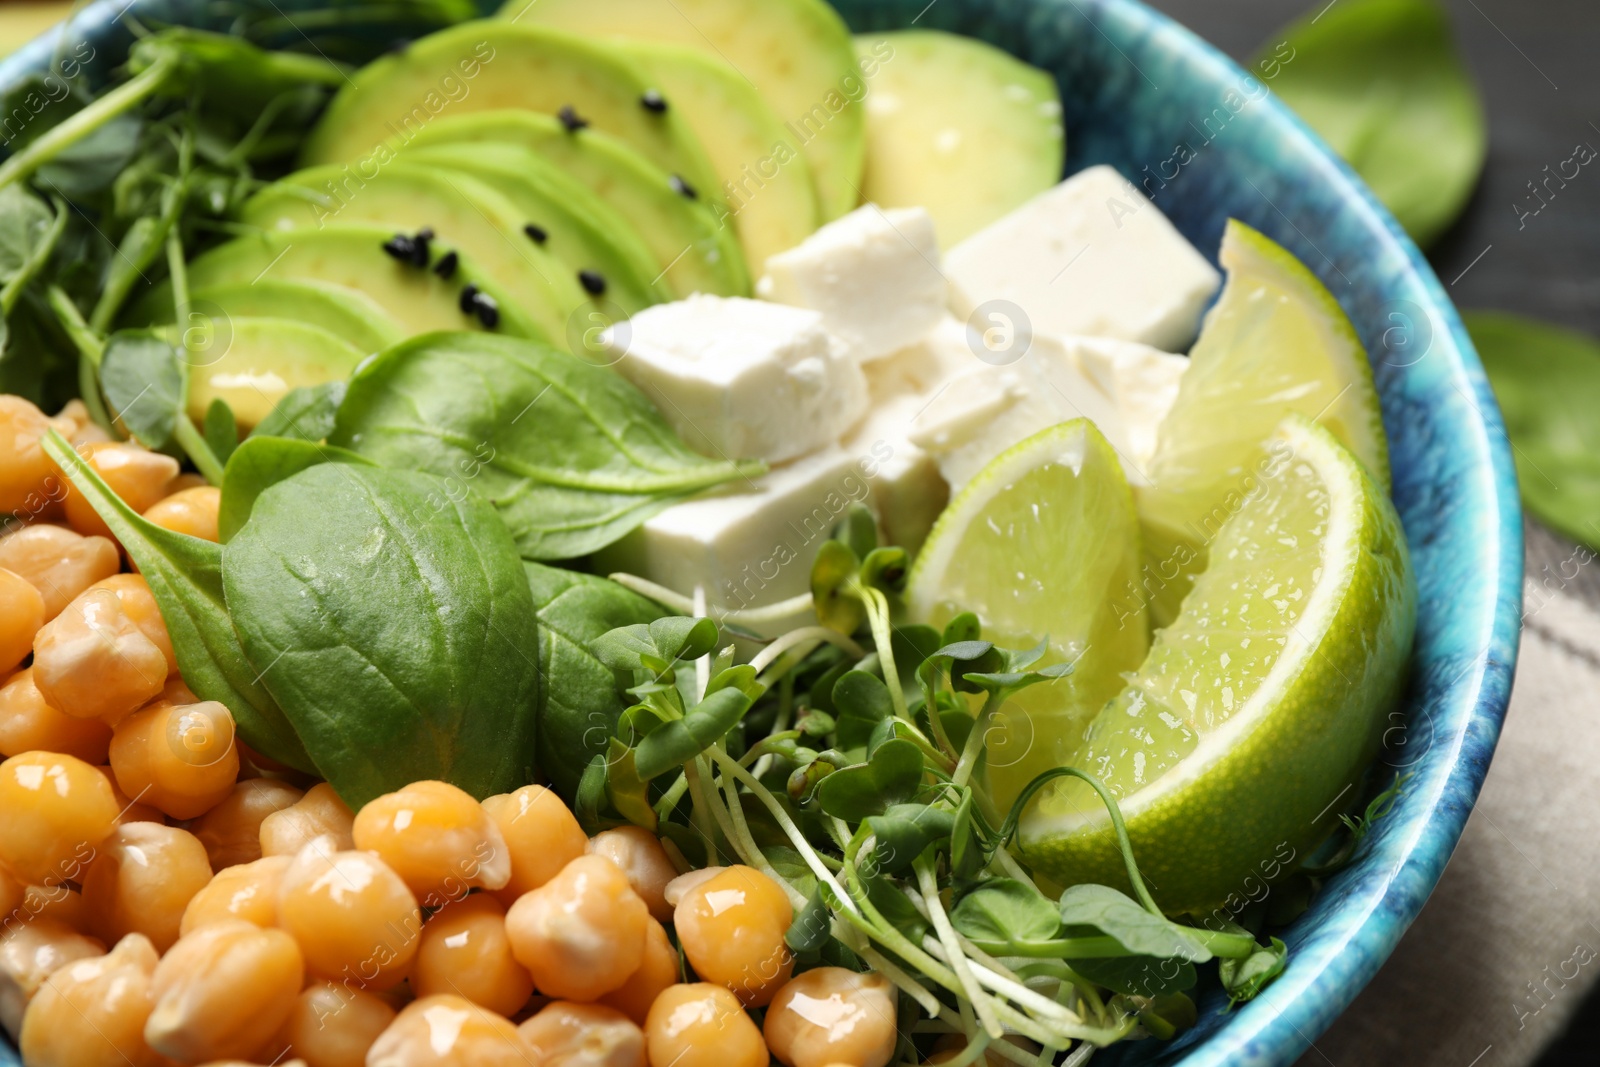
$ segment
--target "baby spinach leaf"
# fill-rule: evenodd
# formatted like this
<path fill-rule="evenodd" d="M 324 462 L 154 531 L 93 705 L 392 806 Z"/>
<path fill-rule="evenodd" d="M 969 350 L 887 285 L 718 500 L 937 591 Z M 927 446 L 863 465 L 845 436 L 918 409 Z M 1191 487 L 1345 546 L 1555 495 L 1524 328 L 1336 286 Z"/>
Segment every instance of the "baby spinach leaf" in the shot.
<path fill-rule="evenodd" d="M 101 387 L 112 410 L 133 437 L 149 448 L 161 449 L 170 441 L 186 400 L 186 375 L 178 352 L 169 341 L 151 330 L 124 330 L 113 334 L 107 342 L 100 366 Z"/>
<path fill-rule="evenodd" d="M 235 720 L 238 734 L 247 744 L 271 758 L 310 773 L 314 768 L 293 728 L 269 692 L 260 684 L 259 673 L 242 650 L 224 601 L 221 546 L 160 528 L 139 516 L 109 489 L 96 472 L 54 431 L 43 440 L 46 451 L 99 514 L 140 569 L 160 607 L 184 681 L 202 699 L 218 701 L 228 707 Z"/>
<path fill-rule="evenodd" d="M 226 465 L 239 444 L 236 418 L 229 404 L 222 397 L 216 397 L 208 407 L 205 416 L 203 430 L 205 442 L 219 463 Z"/>
<path fill-rule="evenodd" d="M 482 334 L 442 333 L 419 337 L 387 350 L 353 378 L 330 441 L 364 454 L 384 466 L 429 472 L 459 481 L 497 507 L 526 559 L 561 559 L 584 555 L 610 544 L 664 508 L 701 490 L 765 470 L 760 462 L 713 461 L 688 450 L 641 392 L 616 373 L 542 344 Z"/>
<path fill-rule="evenodd" d="M 1480 98 L 1454 46 L 1447 16 L 1436 0 L 1345 0 L 1294 24 L 1272 38 L 1273 57 L 1262 56 L 1257 69 L 1276 66 L 1270 86 L 1359 173 L 1417 242 L 1426 247 L 1451 224 L 1466 204 L 1486 161 L 1487 124 Z M 1284 47 L 1292 49 L 1289 60 L 1282 57 Z"/>
<path fill-rule="evenodd" d="M 1059 904 L 1060 917 L 1068 938 L 1099 934 L 1112 938 L 1130 954 L 1202 962 L 1211 958 L 1211 952 L 1171 921 L 1146 909 L 1127 895 L 1108 886 L 1089 884 L 1070 887 L 1062 894 Z"/>
<path fill-rule="evenodd" d="M 647 781 L 687 762 L 724 737 L 743 717 L 753 702 L 748 694 L 736 687 L 726 687 L 711 693 L 687 712 L 683 718 L 666 722 L 642 739 L 635 750 L 635 765 L 638 775 Z"/>
<path fill-rule="evenodd" d="M 1287 951 L 1285 943 L 1273 936 L 1268 947 L 1260 947 L 1248 957 L 1236 959 L 1225 959 L 1220 962 L 1219 969 L 1222 983 L 1229 996 L 1230 1006 L 1253 998 L 1283 971 L 1287 964 Z"/>
<path fill-rule="evenodd" d="M 252 436 L 235 450 L 225 469 L 218 514 L 219 536 L 224 544 L 230 541 L 244 525 L 259 495 L 268 488 L 312 467 L 331 462 L 371 466 L 370 461 L 348 450 L 298 439 Z"/>
<path fill-rule="evenodd" d="M 269 487 L 257 498 L 250 519 L 223 551 L 223 583 L 228 607 L 246 654 L 304 742 L 319 771 L 352 808 L 412 780 L 446 780 L 481 798 L 533 780 L 539 689 L 535 606 L 515 545 L 489 505 L 469 495 L 457 503 L 440 496 L 440 480 L 425 474 L 346 464 L 322 464 Z"/>
<path fill-rule="evenodd" d="M 626 703 L 619 695 L 613 671 L 596 658 L 589 648 L 598 637 L 618 627 L 647 622 L 665 613 L 658 605 L 607 579 L 533 563 L 523 565 L 539 619 L 539 663 L 543 680 L 540 709 L 538 754 L 543 772 L 557 792 L 570 801 L 578 789 L 582 770 L 592 758 L 601 757 L 603 782 L 604 757 Z"/>
<path fill-rule="evenodd" d="M 952 924 L 965 936 L 980 943 L 1013 944 L 1048 941 L 1055 938 L 1060 931 L 1061 921 L 1057 908 L 1031 884 L 1003 878 L 988 881 L 962 897 L 950 913 Z"/>
<path fill-rule="evenodd" d="M 841 769 L 825 777 L 817 787 L 817 798 L 824 812 L 853 824 L 871 816 L 883 814 L 893 806 L 911 801 L 921 789 L 924 766 L 923 754 L 912 741 L 894 737 L 879 745 L 868 762 Z"/>
<path fill-rule="evenodd" d="M 345 381 L 333 381 L 313 386 L 296 387 L 283 396 L 268 415 L 252 432 L 252 437 L 281 437 L 317 442 L 325 440 L 333 431 L 336 414 L 348 388 Z"/>
<path fill-rule="evenodd" d="M 1600 548 L 1600 425 L 1594 414 L 1600 407 L 1600 343 L 1584 335 L 1503 312 L 1469 312 L 1463 316 L 1498 399 L 1513 451 L 1522 497 L 1529 509 L 1546 524 L 1593 548 Z"/>

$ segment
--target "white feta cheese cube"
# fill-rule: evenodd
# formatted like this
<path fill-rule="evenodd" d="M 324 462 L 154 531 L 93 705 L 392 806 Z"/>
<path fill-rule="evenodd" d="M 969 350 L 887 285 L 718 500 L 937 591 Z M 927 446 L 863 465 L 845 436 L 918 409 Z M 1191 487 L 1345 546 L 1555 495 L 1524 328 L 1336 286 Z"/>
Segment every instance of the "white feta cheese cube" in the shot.
<path fill-rule="evenodd" d="M 1075 354 L 1079 367 L 1100 390 L 1112 398 L 1122 419 L 1131 460 L 1139 467 L 1147 469 L 1156 447 L 1158 427 L 1176 400 L 1182 377 L 1191 363 L 1187 357 L 1170 354 L 1141 344 L 1104 338 L 1077 337 L 1066 339 Z"/>
<path fill-rule="evenodd" d="M 933 456 L 909 440 L 916 420 L 928 401 L 920 392 L 878 393 L 875 389 L 871 411 L 861 425 L 842 444 L 846 452 L 854 456 L 871 487 L 872 502 L 885 542 L 916 552 L 949 500 L 949 489 Z"/>
<path fill-rule="evenodd" d="M 1094 422 L 1122 459 L 1130 481 L 1143 482 L 1142 473 L 1132 459 L 1123 420 L 1112 398 L 1100 390 L 1080 369 L 1071 347 L 1057 337 L 1033 336 L 1024 355 L 1006 366 L 984 365 L 945 381 L 917 419 L 910 441 L 934 456 L 952 493 L 956 493 L 996 456 L 1041 430 L 1080 416 Z"/>
<path fill-rule="evenodd" d="M 963 320 L 982 313 L 987 302 L 1004 301 L 1022 308 L 1036 334 L 1105 336 L 1148 344 L 1168 351 L 1185 348 L 1197 333 L 1201 313 L 1220 283 L 1220 275 L 1140 191 L 1109 166 L 1094 166 L 1057 185 L 950 250 L 944 270 L 951 283 L 952 308 Z"/>
<path fill-rule="evenodd" d="M 932 218 L 922 207 L 884 210 L 869 204 L 819 229 L 797 247 L 769 258 L 756 293 L 766 300 L 820 311 L 827 330 L 845 342 L 858 361 L 879 360 L 917 341 L 936 325 L 945 309 L 949 288 L 940 269 L 940 253 Z"/>
<path fill-rule="evenodd" d="M 766 606 L 808 592 L 811 564 L 819 547 L 854 502 L 869 502 L 871 491 L 859 457 L 835 446 L 770 470 L 767 474 L 666 509 L 599 555 L 596 561 L 601 572 L 627 571 L 690 596 L 697 584 L 703 586 L 713 611 Z"/>
<path fill-rule="evenodd" d="M 840 343 L 825 331 L 820 313 L 760 301 L 699 294 L 685 300 L 654 306 L 607 331 L 604 342 L 617 358 L 616 369 L 646 393 L 688 446 L 706 455 L 729 458 L 759 458 L 779 463 L 832 443 L 859 420 L 867 405 L 864 373 Z"/>
<path fill-rule="evenodd" d="M 919 341 L 865 367 L 871 403 L 875 406 L 900 396 L 921 396 L 925 401 L 950 378 L 982 366 L 970 344 L 965 323 L 946 314 L 930 333 Z"/>

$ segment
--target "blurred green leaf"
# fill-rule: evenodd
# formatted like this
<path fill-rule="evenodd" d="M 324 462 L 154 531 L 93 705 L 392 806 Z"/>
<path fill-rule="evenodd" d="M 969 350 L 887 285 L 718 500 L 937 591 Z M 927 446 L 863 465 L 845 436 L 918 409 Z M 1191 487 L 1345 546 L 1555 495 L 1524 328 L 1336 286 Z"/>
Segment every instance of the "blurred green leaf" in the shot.
<path fill-rule="evenodd" d="M 1268 87 L 1295 110 L 1362 176 L 1420 246 L 1430 244 L 1455 220 L 1469 199 L 1488 152 L 1486 119 L 1478 93 L 1453 44 L 1447 15 L 1435 0 L 1345 0 L 1329 7 L 1318 1 L 1318 12 L 1291 25 L 1270 40 L 1252 67 L 1268 76 Z"/>

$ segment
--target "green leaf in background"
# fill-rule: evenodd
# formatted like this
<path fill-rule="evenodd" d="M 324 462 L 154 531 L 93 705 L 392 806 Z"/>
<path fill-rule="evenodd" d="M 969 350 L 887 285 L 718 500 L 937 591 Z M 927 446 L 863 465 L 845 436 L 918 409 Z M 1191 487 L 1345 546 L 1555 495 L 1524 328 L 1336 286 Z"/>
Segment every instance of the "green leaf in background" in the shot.
<path fill-rule="evenodd" d="M 225 465 L 238 446 L 237 421 L 231 407 L 225 399 L 218 397 L 210 403 L 204 418 L 203 435 L 208 446 L 219 462 Z"/>
<path fill-rule="evenodd" d="M 112 410 L 133 437 L 148 448 L 160 449 L 170 441 L 185 403 L 186 385 L 184 370 L 177 351 L 170 342 L 150 330 L 127 330 L 114 333 L 107 343 L 100 369 L 101 387 Z"/>
<path fill-rule="evenodd" d="M 312 467 L 331 462 L 370 465 L 370 461 L 348 450 L 293 438 L 251 437 L 235 449 L 225 468 L 219 507 L 219 538 L 224 543 L 229 542 L 247 520 L 256 500 L 267 488 Z"/>
<path fill-rule="evenodd" d="M 1447 16 L 1435 0 L 1343 0 L 1295 23 L 1274 37 L 1264 53 L 1273 52 L 1280 70 L 1270 87 L 1330 144 L 1366 181 L 1419 245 L 1427 246 L 1456 219 L 1470 196 L 1487 157 L 1487 124 L 1479 96 L 1454 47 Z M 1276 51 L 1284 40 L 1294 51 L 1287 62 Z"/>
<path fill-rule="evenodd" d="M 347 384 L 342 381 L 333 381 L 314 386 L 298 387 L 291 390 L 282 397 L 268 415 L 252 432 L 252 437 L 275 437 L 317 442 L 324 440 L 332 433 L 336 414 L 346 392 Z"/>
<path fill-rule="evenodd" d="M 1499 402 L 1513 450 L 1523 501 L 1537 517 L 1563 534 L 1592 547 L 1600 548 L 1600 343 L 1588 336 L 1506 313 L 1470 311 L 1463 316 Z"/>

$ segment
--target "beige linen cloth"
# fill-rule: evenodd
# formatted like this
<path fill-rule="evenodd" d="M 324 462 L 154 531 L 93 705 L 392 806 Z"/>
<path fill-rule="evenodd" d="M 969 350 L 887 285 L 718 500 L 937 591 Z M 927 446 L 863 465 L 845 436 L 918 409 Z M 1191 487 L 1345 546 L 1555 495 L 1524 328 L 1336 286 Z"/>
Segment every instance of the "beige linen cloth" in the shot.
<path fill-rule="evenodd" d="M 1478 804 L 1437 889 L 1380 974 L 1296 1067 L 1526 1067 L 1559 1035 L 1600 976 L 1600 619 L 1600 558 L 1529 522 L 1521 650 L 1508 717 Z"/>

